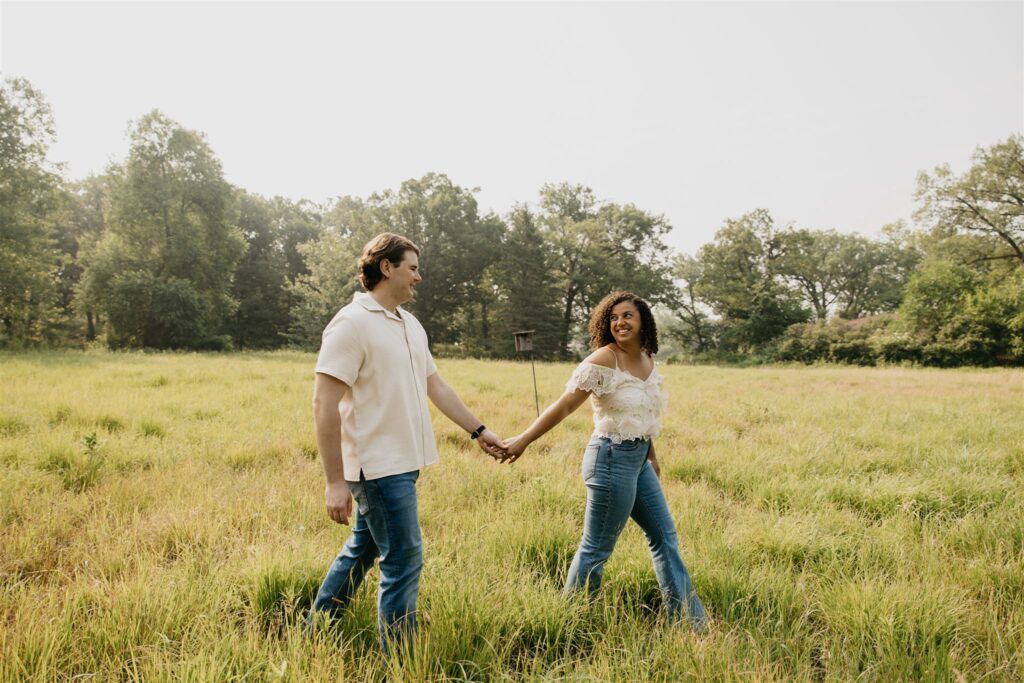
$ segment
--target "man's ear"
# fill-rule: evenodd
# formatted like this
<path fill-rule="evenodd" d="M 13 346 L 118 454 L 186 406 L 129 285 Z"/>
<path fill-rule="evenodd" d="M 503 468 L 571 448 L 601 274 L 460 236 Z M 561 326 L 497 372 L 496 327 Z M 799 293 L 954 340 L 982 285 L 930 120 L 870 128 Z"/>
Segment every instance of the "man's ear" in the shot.
<path fill-rule="evenodd" d="M 391 262 L 386 258 L 385 258 L 380 261 L 379 267 L 382 274 L 384 278 L 389 278 L 393 267 Z"/>

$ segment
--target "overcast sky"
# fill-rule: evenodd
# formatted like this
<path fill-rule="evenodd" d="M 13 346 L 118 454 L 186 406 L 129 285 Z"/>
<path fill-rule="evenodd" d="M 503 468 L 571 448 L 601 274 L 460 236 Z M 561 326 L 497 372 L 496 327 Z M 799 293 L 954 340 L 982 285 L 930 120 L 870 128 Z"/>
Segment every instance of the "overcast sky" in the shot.
<path fill-rule="evenodd" d="M 911 217 L 916 173 L 944 163 L 963 171 L 972 151 L 1024 130 L 1024 2 L 436 3 L 3 2 L 0 6 L 3 74 L 25 77 L 44 93 L 54 110 L 58 137 L 50 155 L 78 179 L 125 157 L 127 124 L 155 108 L 187 127 L 206 133 L 229 181 L 252 192 L 322 201 L 341 195 L 365 196 L 431 171 L 445 172 L 459 185 L 479 188 L 480 208 L 504 214 L 515 201 L 535 202 L 542 183 L 565 181 L 590 185 L 599 197 L 665 215 L 674 228 L 669 244 L 692 254 L 725 220 L 756 208 L 768 208 L 778 223 L 874 234 L 886 223 Z"/>

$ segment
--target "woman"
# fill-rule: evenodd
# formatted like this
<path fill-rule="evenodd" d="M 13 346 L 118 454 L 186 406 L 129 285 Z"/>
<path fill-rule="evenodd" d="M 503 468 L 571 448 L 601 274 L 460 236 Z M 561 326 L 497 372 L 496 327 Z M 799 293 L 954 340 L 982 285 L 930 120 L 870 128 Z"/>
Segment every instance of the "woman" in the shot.
<path fill-rule="evenodd" d="M 677 534 L 659 481 L 660 471 L 653 442 L 660 432 L 660 416 L 665 404 L 665 394 L 652 357 L 658 350 L 656 325 L 647 302 L 632 293 L 619 291 L 607 295 L 593 311 L 589 324 L 592 353 L 575 369 L 564 394 L 541 414 L 525 432 L 505 442 L 509 463 L 519 458 L 527 447 L 580 407 L 589 396 L 592 400 L 595 430 L 585 452 L 582 470 L 588 493 L 583 537 L 570 567 L 565 588 L 567 594 L 587 585 L 592 593 L 600 587 L 604 565 L 628 519 L 632 517 L 646 533 L 657 578 L 672 620 L 688 619 L 693 628 L 701 631 L 708 620 L 679 552 Z"/>

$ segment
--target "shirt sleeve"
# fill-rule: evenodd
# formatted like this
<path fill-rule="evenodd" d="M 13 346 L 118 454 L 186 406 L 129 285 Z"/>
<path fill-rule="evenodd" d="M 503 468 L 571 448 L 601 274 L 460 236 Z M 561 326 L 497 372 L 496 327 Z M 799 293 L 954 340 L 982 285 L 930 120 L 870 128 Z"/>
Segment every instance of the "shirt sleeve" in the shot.
<path fill-rule="evenodd" d="M 343 315 L 331 322 L 323 333 L 321 347 L 318 355 L 315 372 L 329 375 L 351 386 L 355 382 L 364 359 L 365 351 L 361 336 L 354 322 Z"/>
<path fill-rule="evenodd" d="M 437 367 L 431 353 L 429 349 L 429 345 L 425 343 L 426 372 L 426 376 L 429 377 L 434 374 L 438 371 Z"/>
<path fill-rule="evenodd" d="M 616 388 L 614 369 L 586 362 L 582 362 L 574 371 L 566 385 L 568 391 L 580 390 L 591 393 L 596 396 L 601 396 L 612 391 Z"/>

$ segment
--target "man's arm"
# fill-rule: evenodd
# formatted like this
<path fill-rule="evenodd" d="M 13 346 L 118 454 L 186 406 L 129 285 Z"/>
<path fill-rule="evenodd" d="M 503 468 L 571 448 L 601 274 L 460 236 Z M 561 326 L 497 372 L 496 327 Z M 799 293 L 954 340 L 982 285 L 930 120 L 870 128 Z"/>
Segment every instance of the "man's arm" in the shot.
<path fill-rule="evenodd" d="M 427 377 L 427 394 L 433 404 L 448 418 L 467 432 L 471 433 L 483 423 L 467 408 L 461 399 L 451 387 L 443 380 L 437 371 Z M 479 447 L 485 452 L 493 457 L 503 457 L 502 440 L 491 429 L 486 429 L 477 439 Z"/>
<path fill-rule="evenodd" d="M 341 419 L 338 405 L 349 389 L 347 384 L 329 375 L 316 373 L 313 396 L 313 407 L 317 447 L 322 460 L 326 481 L 325 497 L 328 515 L 337 523 L 348 524 L 352 509 L 352 498 L 345 476 L 341 443 Z"/>

